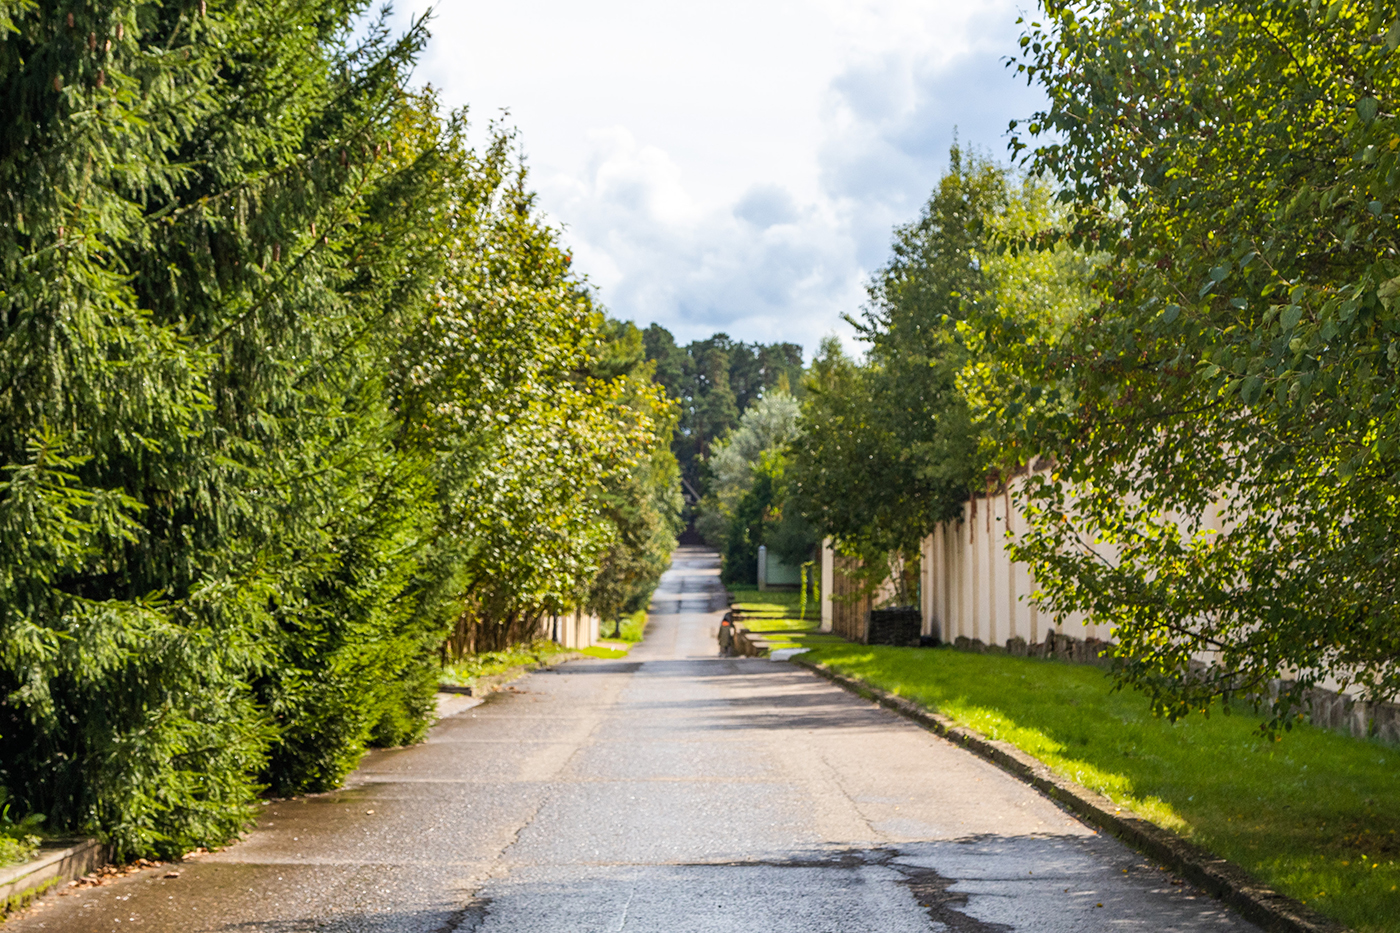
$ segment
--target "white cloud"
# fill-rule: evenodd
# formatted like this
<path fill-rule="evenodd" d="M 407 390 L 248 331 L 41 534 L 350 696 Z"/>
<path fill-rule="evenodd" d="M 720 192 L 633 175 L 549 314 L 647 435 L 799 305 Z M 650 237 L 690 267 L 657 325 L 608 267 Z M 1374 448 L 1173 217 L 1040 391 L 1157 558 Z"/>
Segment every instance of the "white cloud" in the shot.
<path fill-rule="evenodd" d="M 532 0 L 503 4 L 459 0 L 439 10 L 421 76 L 441 88 L 449 105 L 469 105 L 480 121 L 507 107 L 522 136 L 544 211 L 565 227 L 577 269 L 588 274 L 615 315 L 667 325 L 682 342 L 722 330 L 744 340 L 791 340 L 812 348 L 827 332 L 846 331 L 839 314 L 859 309 L 865 276 L 885 259 L 892 225 L 913 219 L 944 167 L 955 124 L 964 140 L 1002 157 L 1006 121 L 1035 109 L 1037 97 L 1013 80 L 999 60 L 1016 48 L 1015 6 L 1001 2 L 717 0 L 703 6 L 608 0 L 585 4 Z"/>
<path fill-rule="evenodd" d="M 734 207 L 734 215 L 760 228 L 793 223 L 799 220 L 798 207 L 791 193 L 779 184 L 757 184 L 750 188 Z"/>
<path fill-rule="evenodd" d="M 639 145 L 625 130 L 593 134 L 587 174 L 536 179 L 542 198 L 556 216 L 568 218 L 566 238 L 576 245 L 576 267 L 587 272 L 612 310 L 645 323 L 655 319 L 671 327 L 680 340 L 698 339 L 720 329 L 746 339 L 776 340 L 810 336 L 790 318 L 794 313 L 835 319 L 841 306 L 850 304 L 859 279 L 849 262 L 850 246 L 836 217 L 824 216 L 818 205 L 801 205 L 786 188 L 772 183 L 753 186 L 733 203 L 702 205 L 687 195 L 682 172 L 658 148 Z"/>

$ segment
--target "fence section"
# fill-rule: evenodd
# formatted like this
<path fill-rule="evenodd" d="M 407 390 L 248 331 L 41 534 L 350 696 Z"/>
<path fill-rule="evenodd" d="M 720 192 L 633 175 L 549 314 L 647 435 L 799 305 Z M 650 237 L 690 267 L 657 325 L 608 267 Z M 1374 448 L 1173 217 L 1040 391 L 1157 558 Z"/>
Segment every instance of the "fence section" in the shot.
<path fill-rule="evenodd" d="M 1057 632 L 1081 639 L 1107 638 L 1106 627 L 1094 624 L 1081 613 L 1064 618 L 1057 627 L 1029 597 L 1036 585 L 1027 565 L 1012 560 L 1007 547 L 1008 535 L 1015 536 L 1025 525 L 1013 501 L 1013 487 L 1009 486 L 992 495 L 975 497 L 964 503 L 961 519 L 940 524 L 923 542 L 921 558 L 921 591 L 926 633 L 949 643 L 963 637 L 996 646 L 1018 638 L 1030 643 L 1041 643 L 1048 633 Z"/>
<path fill-rule="evenodd" d="M 871 601 L 868 596 L 859 595 L 860 587 L 852 573 L 860 568 L 856 559 L 835 553 L 833 561 L 833 572 L 831 580 L 831 631 L 838 635 L 851 641 L 862 642 L 866 641 L 866 627 Z"/>

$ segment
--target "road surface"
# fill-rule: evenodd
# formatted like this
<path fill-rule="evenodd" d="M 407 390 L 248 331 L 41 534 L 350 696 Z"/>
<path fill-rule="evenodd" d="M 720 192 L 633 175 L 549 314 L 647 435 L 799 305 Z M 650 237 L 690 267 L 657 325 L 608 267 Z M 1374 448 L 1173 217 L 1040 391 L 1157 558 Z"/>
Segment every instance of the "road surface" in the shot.
<path fill-rule="evenodd" d="M 41 907 L 6 924 L 6 933 L 137 930 L 164 933 L 330 933 L 335 930 L 386 933 L 530 933 L 534 931 L 704 933 L 894 933 L 1023 931 L 1242 931 L 1255 929 L 1109 838 L 1097 835 L 1041 795 L 963 750 L 788 663 L 717 657 L 714 633 L 722 605 L 713 553 L 681 548 L 657 595 L 646 640 L 625 661 L 577 661 L 523 679 L 510 691 L 442 720 L 422 746 L 372 752 L 341 792 L 269 804 L 255 832 L 234 847 L 183 865 L 179 878 L 163 878 L 164 869 L 46 900 Z"/>

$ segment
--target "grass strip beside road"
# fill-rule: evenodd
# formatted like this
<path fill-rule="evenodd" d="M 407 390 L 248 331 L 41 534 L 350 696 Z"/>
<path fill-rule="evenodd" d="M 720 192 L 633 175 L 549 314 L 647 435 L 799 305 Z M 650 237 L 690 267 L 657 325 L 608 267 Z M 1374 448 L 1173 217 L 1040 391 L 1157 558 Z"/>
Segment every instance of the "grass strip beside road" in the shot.
<path fill-rule="evenodd" d="M 730 587 L 731 608 L 739 611 L 741 618 L 739 624 L 756 633 L 762 633 L 773 649 L 815 646 L 821 644 L 845 643 L 838 636 L 816 632 L 820 622 L 819 604 L 816 599 L 809 597 L 806 608 L 806 619 L 799 617 L 799 595 L 798 591 L 774 590 L 759 591 L 756 587 Z"/>
<path fill-rule="evenodd" d="M 531 643 L 513 646 L 505 650 L 475 654 L 446 664 L 441 668 L 439 683 L 454 686 L 475 686 L 478 681 L 488 678 L 495 682 L 579 655 L 605 659 L 625 657 L 633 644 L 642 640 L 646 623 L 646 612 L 642 611 L 623 617 L 621 624 L 621 638 L 614 640 L 603 636 L 595 646 L 582 649 L 566 648 L 551 640 L 539 639 Z"/>
<path fill-rule="evenodd" d="M 799 621 L 800 593 L 796 590 L 760 590 L 755 586 L 729 586 L 732 607 L 747 615 L 780 616 Z M 805 621 L 811 622 L 814 628 L 820 622 L 820 605 L 818 599 L 809 594 L 806 606 Z"/>
<path fill-rule="evenodd" d="M 1400 930 L 1400 750 L 1303 725 L 1272 742 L 1258 734 L 1261 719 L 1246 708 L 1172 723 L 1153 716 L 1144 697 L 1132 691 L 1114 691 L 1111 678 L 1098 668 L 1047 660 L 964 653 L 946 649 L 912 649 L 807 641 L 811 659 L 936 711 L 993 739 L 1009 742 L 1067 777 L 1239 864 L 1265 882 L 1364 933 Z"/>
<path fill-rule="evenodd" d="M 625 657 L 632 647 L 632 643 L 622 641 L 606 640 L 594 645 L 580 650 L 581 654 L 589 657 L 605 659 L 613 659 Z"/>
<path fill-rule="evenodd" d="M 440 672 L 439 683 L 457 686 L 474 686 L 480 679 L 497 677 L 511 673 L 524 673 L 577 654 L 574 649 L 565 648 L 550 640 L 541 639 L 528 644 L 517 645 L 501 651 L 479 653 L 445 664 Z"/>
<path fill-rule="evenodd" d="M 844 640 L 833 634 L 816 632 L 818 622 L 809 620 L 804 622 L 793 619 L 762 619 L 746 618 L 741 624 L 752 632 L 761 633 L 772 649 L 795 648 L 810 648 L 827 644 L 844 644 Z"/>

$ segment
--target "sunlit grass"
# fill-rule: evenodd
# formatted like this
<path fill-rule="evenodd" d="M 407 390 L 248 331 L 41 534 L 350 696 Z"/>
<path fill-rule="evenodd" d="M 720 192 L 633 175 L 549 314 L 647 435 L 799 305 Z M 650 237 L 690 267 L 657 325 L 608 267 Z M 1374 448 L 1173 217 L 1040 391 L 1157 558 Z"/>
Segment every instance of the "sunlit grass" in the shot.
<path fill-rule="evenodd" d="M 582 649 L 579 652 L 589 657 L 607 659 L 614 659 L 624 657 L 628 654 L 631 644 L 623 642 L 604 642 Z"/>
<path fill-rule="evenodd" d="M 629 640 L 602 641 L 594 646 L 582 649 L 565 648 L 552 641 L 541 639 L 527 645 L 516 646 L 507 650 L 477 654 L 446 665 L 442 668 L 440 683 L 457 686 L 473 686 L 479 679 L 515 672 L 521 673 L 554 663 L 568 656 L 584 655 L 592 658 L 611 659 L 625 657 L 634 642 L 639 641 L 644 621 L 637 623 L 624 618 L 623 635 L 629 634 L 628 624 L 633 624 L 632 634 L 637 636 Z"/>
<path fill-rule="evenodd" d="M 808 597 L 805 619 L 799 616 L 800 604 L 798 591 L 760 591 L 755 587 L 729 587 L 734 599 L 731 607 L 740 611 L 742 618 L 740 624 L 752 631 L 762 633 L 774 649 L 812 646 L 825 643 L 845 643 L 836 636 L 815 632 L 820 625 L 819 604 L 815 598 Z"/>
<path fill-rule="evenodd" d="M 992 738 L 1010 742 L 1066 776 L 1240 864 L 1266 882 L 1361 931 L 1400 930 L 1400 782 L 1395 779 L 1400 750 L 1302 725 L 1273 742 L 1258 734 L 1259 718 L 1246 709 L 1173 723 L 1152 716 L 1144 698 L 1130 690 L 1113 692 L 1111 679 L 1100 669 L 1044 660 L 964 653 L 943 649 L 915 649 L 815 643 L 812 658 L 939 712 Z"/>
<path fill-rule="evenodd" d="M 552 641 L 541 639 L 526 645 L 519 645 L 503 651 L 479 653 L 444 665 L 440 677 L 440 683 L 458 686 L 471 686 L 480 678 L 503 674 L 513 669 L 531 670 L 551 663 L 561 655 L 573 653 L 571 649 L 566 649 Z"/>
<path fill-rule="evenodd" d="M 746 614 L 788 616 L 798 620 L 801 609 L 800 593 L 796 590 L 760 590 L 752 586 L 732 586 L 728 588 L 733 598 L 732 608 L 737 609 Z M 805 621 L 812 622 L 814 627 L 820 622 L 820 605 L 818 599 L 809 593 L 805 609 Z"/>

